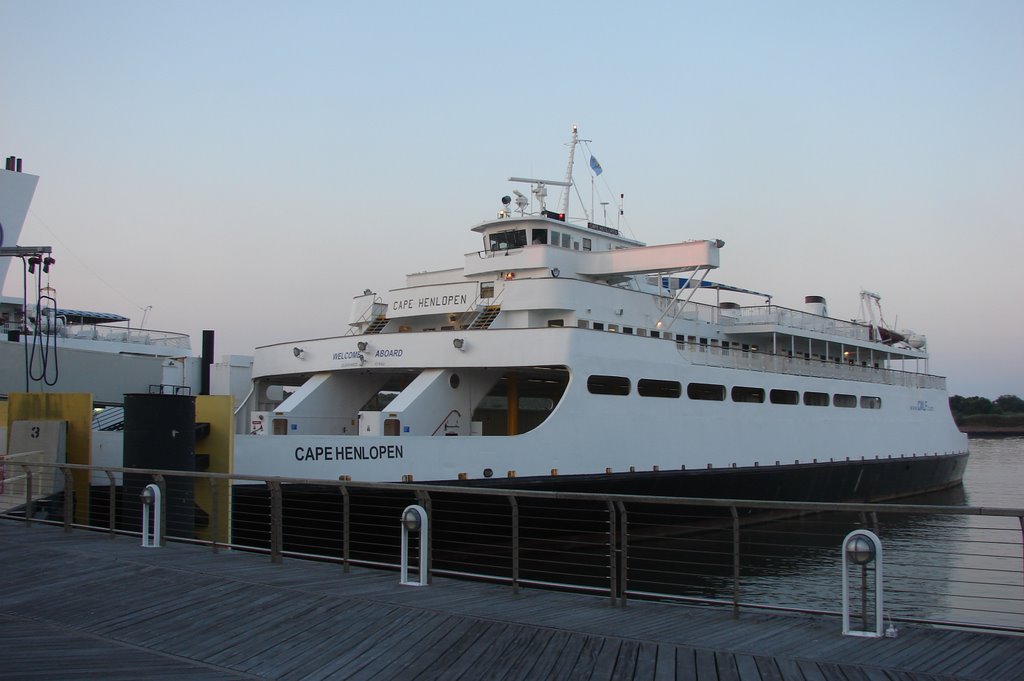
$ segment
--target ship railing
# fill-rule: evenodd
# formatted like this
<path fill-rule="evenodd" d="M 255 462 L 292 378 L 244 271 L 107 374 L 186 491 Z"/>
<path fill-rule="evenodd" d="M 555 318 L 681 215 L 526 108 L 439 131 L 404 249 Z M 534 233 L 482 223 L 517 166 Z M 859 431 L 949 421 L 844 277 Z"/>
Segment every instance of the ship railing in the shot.
<path fill-rule="evenodd" d="M 863 341 L 870 341 L 870 329 L 863 324 L 826 317 L 784 307 L 769 305 L 736 308 L 722 311 L 721 320 L 722 325 L 740 326 L 751 325 L 768 325 L 794 329 L 804 332 L 815 332 Z"/>
<path fill-rule="evenodd" d="M 865 325 L 817 315 L 797 310 L 773 305 L 732 308 L 723 308 L 693 301 L 675 300 L 658 295 L 658 305 L 668 318 L 700 321 L 731 327 L 754 326 L 771 326 L 783 329 L 792 329 L 802 333 L 815 332 L 853 340 L 870 341 L 870 329 Z"/>
<path fill-rule="evenodd" d="M 416 547 L 412 561 L 427 560 L 430 574 L 506 583 L 514 593 L 524 587 L 571 590 L 603 596 L 613 605 L 625 605 L 631 599 L 652 599 L 723 607 L 734 612 L 772 610 L 840 617 L 841 546 L 853 529 L 869 529 L 880 537 L 884 551 L 885 623 L 910 622 L 1024 634 L 1024 508 L 996 508 L 959 505 L 825 503 L 615 495 L 396 483 L 372 483 L 60 464 L 24 463 L 26 499 L 0 516 L 25 522 L 59 524 L 69 533 L 79 528 L 105 532 L 112 538 L 141 536 L 141 490 L 151 483 L 171 493 L 160 494 L 165 540 L 265 553 L 273 561 L 308 558 L 340 564 L 338 580 L 354 565 L 395 570 L 401 563 L 399 518 L 409 503 L 421 505 L 431 518 L 427 547 Z M 45 468 L 63 490 L 42 499 L 33 497 L 32 478 Z"/>
<path fill-rule="evenodd" d="M 946 389 L 946 377 L 922 373 L 859 364 L 839 363 L 833 361 L 757 351 L 749 351 L 713 345 L 676 341 L 677 348 L 684 359 L 694 364 L 763 372 L 822 378 L 831 378 L 914 388 L 933 389 Z"/>
<path fill-rule="evenodd" d="M 181 333 L 135 328 L 96 324 L 68 324 L 61 329 L 61 336 L 66 338 L 88 340 L 95 340 L 128 344 L 155 345 L 188 351 L 191 346 L 189 336 Z"/>
<path fill-rule="evenodd" d="M 677 300 L 663 296 L 655 296 L 659 308 L 664 313 L 663 317 L 673 320 L 701 321 L 713 324 L 719 323 L 721 315 L 718 307 L 693 301 Z"/>

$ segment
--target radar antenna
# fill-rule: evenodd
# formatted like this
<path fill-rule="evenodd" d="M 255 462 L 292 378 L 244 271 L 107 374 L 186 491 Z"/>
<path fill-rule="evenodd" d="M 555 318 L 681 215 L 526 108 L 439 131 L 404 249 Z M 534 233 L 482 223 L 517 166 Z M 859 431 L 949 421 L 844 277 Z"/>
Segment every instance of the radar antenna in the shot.
<path fill-rule="evenodd" d="M 538 200 L 542 211 L 546 209 L 545 201 L 547 194 L 546 186 L 549 185 L 566 187 L 571 186 L 571 182 L 564 182 L 558 181 L 516 177 L 508 177 L 509 181 L 527 183 L 532 185 L 531 192 Z M 518 197 L 520 196 L 517 191 L 517 206 L 520 206 Z"/>

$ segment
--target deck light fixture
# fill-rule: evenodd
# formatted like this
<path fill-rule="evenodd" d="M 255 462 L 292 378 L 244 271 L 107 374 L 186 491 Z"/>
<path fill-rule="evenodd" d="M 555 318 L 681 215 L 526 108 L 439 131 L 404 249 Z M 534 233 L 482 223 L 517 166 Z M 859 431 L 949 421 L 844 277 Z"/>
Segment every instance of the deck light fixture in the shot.
<path fill-rule="evenodd" d="M 454 338 L 452 342 L 455 349 L 462 350 L 464 346 L 464 339 L 460 338 Z"/>
<path fill-rule="evenodd" d="M 297 347 L 293 347 L 293 355 L 297 358 L 302 358 L 305 352 L 303 348 Z"/>
<path fill-rule="evenodd" d="M 366 350 L 369 344 L 365 341 L 360 341 L 357 343 L 357 347 L 360 352 L 362 352 Z"/>
<path fill-rule="evenodd" d="M 842 633 L 847 636 L 878 637 L 883 636 L 883 566 L 881 541 L 875 534 L 867 530 L 855 530 L 846 536 L 842 545 Z M 851 568 L 851 566 L 861 566 L 860 591 L 860 602 L 862 629 L 855 629 L 851 624 L 852 615 Z M 874 626 L 869 628 L 870 616 L 868 606 L 869 597 L 868 576 L 868 567 L 874 563 L 874 587 L 873 591 L 874 609 Z"/>

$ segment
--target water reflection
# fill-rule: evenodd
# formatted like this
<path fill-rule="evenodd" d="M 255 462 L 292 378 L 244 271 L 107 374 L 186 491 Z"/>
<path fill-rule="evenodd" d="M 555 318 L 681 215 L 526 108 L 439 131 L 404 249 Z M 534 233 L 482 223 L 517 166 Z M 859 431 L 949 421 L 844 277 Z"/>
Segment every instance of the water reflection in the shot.
<path fill-rule="evenodd" d="M 848 532 L 862 527 L 876 532 L 882 539 L 887 616 L 916 618 L 1021 628 L 1024 624 L 1024 577 L 1022 573 L 1021 523 L 1017 517 L 881 514 L 874 518 L 852 514 L 830 513 L 787 518 L 768 522 L 750 522 L 741 528 L 740 598 L 743 602 L 833 612 L 841 610 L 841 543 Z M 634 512 L 629 521 L 638 525 L 630 540 L 629 586 L 631 590 L 727 600 L 733 595 L 732 531 L 725 523 L 711 528 L 692 518 L 662 519 L 663 525 Z M 1024 478 L 1024 437 L 995 440 L 971 440 L 972 455 L 962 487 L 900 501 L 911 504 L 1022 507 L 1020 492 Z"/>

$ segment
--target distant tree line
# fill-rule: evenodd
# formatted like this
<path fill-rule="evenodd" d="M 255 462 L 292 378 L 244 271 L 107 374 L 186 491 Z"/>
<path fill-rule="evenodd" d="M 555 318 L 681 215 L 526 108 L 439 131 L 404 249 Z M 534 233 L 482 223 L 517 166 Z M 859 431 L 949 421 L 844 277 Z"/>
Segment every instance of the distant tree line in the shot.
<path fill-rule="evenodd" d="M 994 400 L 978 396 L 966 397 L 958 395 L 952 395 L 949 400 L 951 410 L 956 414 L 963 415 L 988 414 L 1009 414 L 1024 413 L 1024 400 L 1015 395 L 1003 395 Z"/>
<path fill-rule="evenodd" d="M 950 409 L 958 425 L 969 427 L 982 427 L 1019 428 L 1024 427 L 1024 400 L 1015 395 L 1003 395 L 994 400 L 978 396 L 966 397 L 954 395 L 949 398 Z"/>

